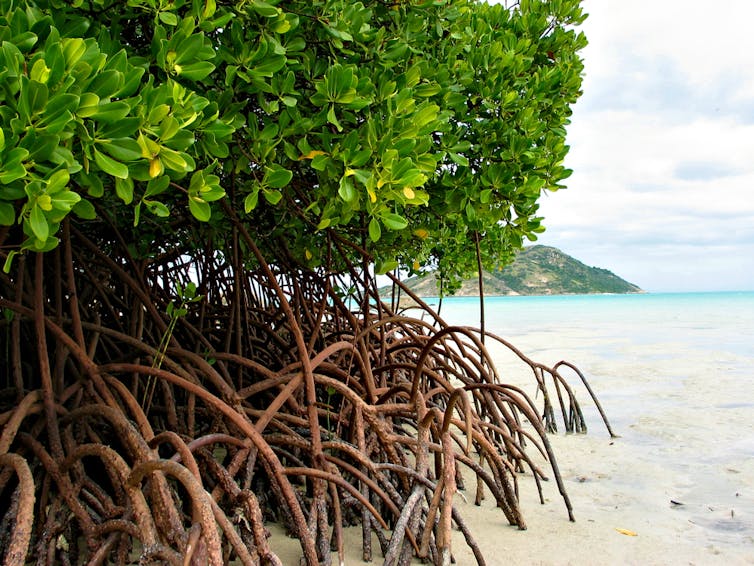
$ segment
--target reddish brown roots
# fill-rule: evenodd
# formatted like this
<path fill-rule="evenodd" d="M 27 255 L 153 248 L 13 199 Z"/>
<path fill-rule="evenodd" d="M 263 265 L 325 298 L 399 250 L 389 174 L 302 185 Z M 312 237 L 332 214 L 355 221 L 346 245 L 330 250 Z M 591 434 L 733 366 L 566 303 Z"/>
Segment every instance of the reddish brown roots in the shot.
<path fill-rule="evenodd" d="M 544 406 L 537 407 L 520 389 L 502 383 L 476 330 L 449 327 L 426 309 L 430 322 L 398 314 L 378 300 L 374 279 L 352 265 L 344 276 L 267 265 L 259 254 L 253 269 L 206 250 L 196 258 L 167 254 L 163 258 L 135 259 L 114 241 L 94 242 L 73 232 L 56 252 L 15 261 L 13 274 L 0 279 L 2 366 L 0 370 L 0 559 L 7 565 L 31 561 L 40 564 L 166 563 L 171 564 L 281 564 L 271 548 L 265 521 L 279 521 L 299 540 L 306 565 L 331 564 L 334 554 L 343 559 L 343 527 L 360 524 L 364 532 L 363 557 L 372 559 L 372 533 L 377 535 L 386 564 L 407 564 L 415 555 L 443 565 L 449 560 L 451 526 L 461 527 L 480 564 L 485 560 L 452 504 L 455 491 L 463 488 L 461 472 L 465 468 L 491 494 L 510 524 L 526 528 L 518 503 L 517 472 L 528 470 L 538 486 L 545 473 L 530 460 L 526 448 L 546 455 L 570 515 L 571 510 L 545 433 L 556 425 L 548 388 L 554 390 L 567 431 L 584 431 L 584 421 L 572 391 L 558 371 L 532 361 L 499 338 L 487 335 L 517 352 L 541 390 Z M 175 282 L 195 281 L 202 297 L 171 325 L 166 306 L 176 297 Z M 236 244 L 256 253 L 253 241 L 240 230 Z"/>

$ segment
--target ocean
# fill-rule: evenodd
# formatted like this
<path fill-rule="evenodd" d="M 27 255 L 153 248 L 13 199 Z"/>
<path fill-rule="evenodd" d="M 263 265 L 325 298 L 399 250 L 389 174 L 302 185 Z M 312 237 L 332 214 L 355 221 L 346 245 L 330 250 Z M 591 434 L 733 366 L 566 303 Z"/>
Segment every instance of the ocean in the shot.
<path fill-rule="evenodd" d="M 559 331 L 594 329 L 614 335 L 620 335 L 638 344 L 653 343 L 670 338 L 697 343 L 711 341 L 734 350 L 754 356 L 754 291 L 748 292 L 654 293 L 614 295 L 498 296 L 485 298 L 485 323 L 488 331 L 510 337 Z M 478 297 L 446 297 L 442 302 L 440 316 L 451 324 L 479 326 L 480 307 Z M 435 308 L 440 304 L 437 298 L 423 299 Z"/>
<path fill-rule="evenodd" d="M 601 521 L 642 522 L 634 527 L 643 537 L 656 536 L 657 563 L 675 563 L 672 554 L 686 548 L 691 556 L 700 552 L 697 563 L 754 563 L 754 292 L 728 292 L 724 293 L 656 293 L 621 295 L 488 297 L 485 301 L 486 330 L 507 340 L 532 359 L 550 366 L 563 358 L 579 367 L 597 394 L 619 439 L 605 448 L 606 431 L 585 393 L 581 395 L 591 436 L 599 439 L 589 448 L 604 469 L 598 483 L 590 487 L 615 504 L 614 509 L 588 508 Z M 480 326 L 478 298 L 444 298 L 439 315 L 451 325 Z M 489 348 L 503 381 L 529 380 L 534 394 L 530 372 L 501 348 Z M 589 470 L 589 462 L 566 462 L 565 468 L 578 475 L 579 463 Z M 630 554 L 622 555 L 629 564 L 640 559 Z M 424 299 L 437 308 L 438 299 Z"/>

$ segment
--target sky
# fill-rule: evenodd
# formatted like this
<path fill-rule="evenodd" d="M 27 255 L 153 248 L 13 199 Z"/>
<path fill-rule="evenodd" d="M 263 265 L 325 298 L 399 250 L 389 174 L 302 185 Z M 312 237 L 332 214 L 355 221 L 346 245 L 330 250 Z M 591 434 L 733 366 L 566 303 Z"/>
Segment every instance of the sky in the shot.
<path fill-rule="evenodd" d="M 582 53 L 585 64 L 583 95 L 574 107 L 567 139 L 571 149 L 564 164 L 575 171 L 565 183 L 569 188 L 542 196 L 540 211 L 547 229 L 537 243 L 555 246 L 588 265 L 605 268 L 650 292 L 754 290 L 754 32 L 754 0 L 656 0 L 648 4 L 617 0 L 583 0 L 583 8 L 590 15 L 580 28 L 591 43 Z"/>

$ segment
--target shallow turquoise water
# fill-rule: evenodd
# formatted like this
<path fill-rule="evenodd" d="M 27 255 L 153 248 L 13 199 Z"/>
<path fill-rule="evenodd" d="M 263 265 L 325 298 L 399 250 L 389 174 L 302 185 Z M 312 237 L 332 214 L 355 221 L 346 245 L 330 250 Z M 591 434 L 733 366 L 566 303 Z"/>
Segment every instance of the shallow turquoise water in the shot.
<path fill-rule="evenodd" d="M 720 349 L 754 358 L 754 292 L 721 292 L 717 293 L 653 293 L 629 295 L 586 295 L 487 297 L 485 301 L 485 324 L 488 331 L 511 338 L 532 333 L 541 333 L 591 330 L 600 336 L 620 336 L 635 344 L 650 344 L 677 340 L 694 347 Z M 442 300 L 440 316 L 451 324 L 479 327 L 480 321 L 479 299 L 475 297 L 452 297 Z M 435 307 L 439 304 L 438 298 L 424 299 Z"/>

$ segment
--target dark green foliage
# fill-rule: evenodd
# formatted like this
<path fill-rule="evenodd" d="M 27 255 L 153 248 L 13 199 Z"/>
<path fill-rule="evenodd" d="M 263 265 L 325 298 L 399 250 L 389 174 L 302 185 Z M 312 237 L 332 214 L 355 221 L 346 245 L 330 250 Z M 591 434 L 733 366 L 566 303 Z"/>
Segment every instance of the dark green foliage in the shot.
<path fill-rule="evenodd" d="M 587 41 L 573 28 L 584 19 L 578 0 L 524 0 L 510 8 L 460 0 L 413 0 L 405 2 L 284 1 L 134 0 L 112 4 L 100 0 L 15 2 L 0 0 L 0 127 L 0 225 L 16 227 L 4 243 L 7 269 L 15 254 L 26 250 L 47 251 L 57 247 L 61 221 L 71 214 L 86 231 L 103 218 L 133 236 L 133 246 L 148 256 L 174 245 L 189 253 L 210 238 L 220 250 L 229 247 L 226 211 L 233 209 L 266 244 L 268 257 L 311 267 L 328 264 L 333 236 L 365 246 L 381 273 L 398 266 L 436 265 L 450 283 L 473 268 L 477 254 L 469 242 L 479 237 L 482 259 L 487 266 L 508 263 L 524 240 L 541 231 L 537 200 L 544 190 L 557 190 L 570 172 L 562 166 L 570 107 L 580 94 L 582 63 L 577 53 Z"/>

